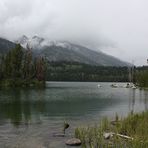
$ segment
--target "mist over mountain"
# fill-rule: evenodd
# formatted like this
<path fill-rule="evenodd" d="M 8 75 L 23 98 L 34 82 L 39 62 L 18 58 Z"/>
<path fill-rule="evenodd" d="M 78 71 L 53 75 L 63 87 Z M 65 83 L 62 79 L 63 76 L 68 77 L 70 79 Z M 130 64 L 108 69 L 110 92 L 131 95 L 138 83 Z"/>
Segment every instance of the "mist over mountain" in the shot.
<path fill-rule="evenodd" d="M 16 42 L 16 43 L 20 43 L 24 48 L 28 45 L 33 51 L 36 55 L 41 55 L 45 57 L 49 60 L 47 61 L 55 61 L 53 62 L 61 61 L 76 62 L 88 64 L 92 65 L 111 66 L 125 66 L 129 65 L 125 62 L 123 62 L 116 58 L 105 54 L 104 53 L 95 51 L 80 45 L 75 44 L 65 41 L 60 41 L 45 39 L 41 37 L 37 36 L 33 36 L 32 38 L 28 38 L 27 36 L 23 35 L 23 36 L 19 38 Z"/>
<path fill-rule="evenodd" d="M 49 62 L 60 62 L 58 61 L 75 62 L 82 63 L 91 65 L 104 66 L 128 66 L 129 64 L 118 59 L 112 56 L 107 55 L 102 52 L 98 52 L 83 46 L 75 44 L 65 41 L 59 41 L 46 39 L 38 36 L 34 36 L 31 38 L 26 37 L 28 36 L 23 35 L 23 36 L 19 38 L 13 43 L 9 41 L 5 40 L 5 46 L 2 46 L 3 44 L 3 39 L 1 39 L 0 45 L 3 49 L 3 52 L 5 49 L 7 53 L 8 49 L 8 46 L 10 50 L 12 46 L 13 48 L 17 42 L 17 44 L 19 43 L 24 48 L 28 47 L 27 46 L 31 49 L 32 49 L 34 55 L 37 56 L 42 56 L 46 58 Z M 2 50 L 2 49 L 0 49 L 1 52 Z"/>

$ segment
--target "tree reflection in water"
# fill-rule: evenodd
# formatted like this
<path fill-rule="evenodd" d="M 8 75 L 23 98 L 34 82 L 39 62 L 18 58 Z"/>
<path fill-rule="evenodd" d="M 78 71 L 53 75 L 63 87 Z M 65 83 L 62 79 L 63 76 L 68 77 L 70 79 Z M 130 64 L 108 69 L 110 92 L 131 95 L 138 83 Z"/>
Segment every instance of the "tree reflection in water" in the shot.
<path fill-rule="evenodd" d="M 27 126 L 30 122 L 32 119 L 32 114 L 31 112 L 33 111 L 32 108 L 33 108 L 35 109 L 33 110 L 38 113 L 36 113 L 36 118 L 40 119 L 39 118 L 38 116 L 39 116 L 38 112 L 44 112 L 45 106 L 44 101 L 40 99 L 40 91 L 42 91 L 43 90 L 38 90 L 36 91 L 38 98 L 35 102 L 36 103 L 32 103 L 32 100 L 30 99 L 32 96 L 32 90 L 27 90 L 15 89 L 11 90 L 7 89 L 8 90 L 3 90 L 4 93 L 3 94 L 4 99 L 2 100 L 0 100 L 0 119 L 9 119 L 12 124 L 17 127 L 18 126 L 22 124 L 26 125 Z M 9 99 L 4 100 L 7 94 L 9 95 Z M 1 97 L 2 99 L 2 96 Z"/>

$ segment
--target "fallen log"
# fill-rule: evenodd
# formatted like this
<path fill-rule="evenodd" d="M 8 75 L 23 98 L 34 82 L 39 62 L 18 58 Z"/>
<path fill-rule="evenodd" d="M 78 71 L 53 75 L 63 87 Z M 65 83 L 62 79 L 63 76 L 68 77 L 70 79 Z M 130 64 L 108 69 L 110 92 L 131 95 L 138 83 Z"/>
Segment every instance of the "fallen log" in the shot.
<path fill-rule="evenodd" d="M 119 134 L 115 134 L 118 136 L 122 138 L 130 139 L 132 140 L 135 139 L 126 135 Z"/>

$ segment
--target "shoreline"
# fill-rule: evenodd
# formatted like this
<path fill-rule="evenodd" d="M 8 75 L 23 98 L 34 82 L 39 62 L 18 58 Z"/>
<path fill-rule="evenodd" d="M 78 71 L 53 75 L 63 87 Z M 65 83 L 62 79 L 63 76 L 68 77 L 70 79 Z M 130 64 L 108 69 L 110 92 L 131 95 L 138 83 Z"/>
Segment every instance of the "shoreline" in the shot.
<path fill-rule="evenodd" d="M 75 129 L 75 137 L 80 139 L 82 142 L 82 146 L 87 147 L 87 146 L 92 147 L 126 147 L 135 148 L 148 147 L 148 134 L 147 136 L 148 131 L 147 126 L 148 128 L 148 111 L 144 111 L 146 112 L 136 113 L 130 113 L 127 117 L 123 118 L 120 118 L 116 113 L 115 120 L 113 121 L 107 119 L 109 118 L 103 118 L 99 125 L 96 125 L 92 127 L 79 127 Z"/>

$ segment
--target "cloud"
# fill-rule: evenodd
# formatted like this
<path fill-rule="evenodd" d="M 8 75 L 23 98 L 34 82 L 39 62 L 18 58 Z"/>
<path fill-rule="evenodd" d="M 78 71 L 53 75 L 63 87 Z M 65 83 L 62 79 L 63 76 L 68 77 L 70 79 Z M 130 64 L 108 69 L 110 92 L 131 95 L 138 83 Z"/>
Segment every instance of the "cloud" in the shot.
<path fill-rule="evenodd" d="M 134 58 L 137 64 L 144 64 L 144 59 L 146 58 L 148 46 L 147 37 L 148 39 L 148 8 L 147 10 L 148 1 L 146 0 L 91 0 L 12 0 L 14 1 L 6 0 L 0 0 L 0 36 L 13 40 L 24 34 L 28 36 L 38 35 L 44 37 L 51 39 L 58 40 L 66 40 L 70 41 L 87 46 L 95 50 L 100 49 L 109 54 L 119 57 L 124 60 L 131 62 Z"/>
<path fill-rule="evenodd" d="M 91 6 L 91 2 L 87 0 L 70 0 L 72 1 L 66 0 L 42 0 L 44 1 L 38 0 L 32 0 L 34 1 L 24 0 L 21 1 L 17 0 L 12 1 L 6 0 L 2 0 L 1 5 L 4 10 L 0 10 L 2 12 L 0 16 L 0 35 L 7 38 L 11 39 L 15 39 L 24 34 L 31 36 L 35 34 L 41 36 L 57 40 L 67 40 L 81 44 L 85 44 L 94 48 L 96 48 L 99 46 L 109 46 L 113 44 L 109 39 L 105 40 L 105 38 L 99 29 L 99 25 L 96 18 L 92 17 L 93 10 L 93 6 Z M 89 15 L 88 9 L 91 13 Z"/>
<path fill-rule="evenodd" d="M 19 1 L 15 0 L 10 2 L 10 1 L 5 0 L 2 4 L 5 9 L 4 11 L 3 9 L 3 13 L 0 13 L 0 31 L 1 35 L 8 37 L 12 39 L 16 38 L 21 35 L 24 34 L 30 35 L 35 34 L 40 34 L 45 28 L 46 30 L 48 25 L 49 26 L 52 21 L 54 17 L 54 16 L 48 7 L 47 8 L 46 2 L 39 1 L 35 0 L 31 1 Z"/>

